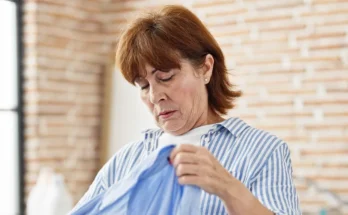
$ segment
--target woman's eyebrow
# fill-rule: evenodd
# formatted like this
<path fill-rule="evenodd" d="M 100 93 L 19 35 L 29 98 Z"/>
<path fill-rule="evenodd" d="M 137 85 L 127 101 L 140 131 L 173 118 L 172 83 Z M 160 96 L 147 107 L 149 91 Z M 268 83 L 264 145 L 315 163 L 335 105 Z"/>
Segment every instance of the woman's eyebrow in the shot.
<path fill-rule="evenodd" d="M 153 74 L 159 69 L 153 69 L 151 73 L 152 74 Z"/>

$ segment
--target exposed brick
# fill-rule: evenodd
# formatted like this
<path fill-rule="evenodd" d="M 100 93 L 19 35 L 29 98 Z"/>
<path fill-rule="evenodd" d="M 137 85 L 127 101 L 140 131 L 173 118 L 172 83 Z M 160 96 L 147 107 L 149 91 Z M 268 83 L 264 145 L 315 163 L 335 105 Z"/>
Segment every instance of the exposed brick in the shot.
<path fill-rule="evenodd" d="M 288 143 L 292 153 L 295 181 L 302 178 L 313 180 L 319 187 L 330 190 L 348 201 L 348 192 L 346 188 L 348 161 L 347 157 L 348 129 L 348 70 L 346 56 L 348 41 L 348 0 L 340 0 L 280 1 L 276 0 L 262 1 L 253 0 L 233 1 L 224 0 L 187 2 L 178 0 L 174 1 L 150 1 L 146 0 L 114 1 L 93 0 L 81 1 L 27 0 L 24 5 L 25 81 L 26 147 L 25 158 L 28 162 L 26 178 L 26 194 L 34 184 L 40 167 L 48 166 L 65 175 L 67 185 L 76 200 L 85 192 L 98 170 L 98 151 L 101 110 L 103 98 L 103 77 L 109 54 L 113 52 L 121 31 L 129 20 L 137 16 L 142 9 L 156 8 L 167 3 L 176 4 L 184 4 L 193 10 L 209 28 L 221 46 L 226 58 L 228 69 L 232 74 L 231 79 L 244 93 L 244 97 L 238 100 L 236 109 L 230 111 L 229 115 L 238 116 L 254 126 L 264 129 L 281 137 Z M 296 182 L 300 197 L 303 213 L 318 213 L 321 207 L 330 205 L 329 197 L 324 193 L 316 193 L 305 183 Z M 348 207 L 341 207 L 342 214 L 348 214 Z"/>
<path fill-rule="evenodd" d="M 103 69 L 108 60 L 109 52 L 114 48 L 111 43 L 105 41 L 101 35 L 103 23 L 94 18 L 94 14 L 101 12 L 101 4 L 93 1 L 84 2 L 78 1 L 60 1 L 42 0 L 38 1 L 27 1 L 24 5 L 24 30 L 25 58 L 24 62 L 25 68 L 25 101 L 26 127 L 25 131 L 26 145 L 25 159 L 27 163 L 26 173 L 27 193 L 34 184 L 40 168 L 45 166 L 52 167 L 55 171 L 64 175 L 76 202 L 83 192 L 76 192 L 76 186 L 80 186 L 80 190 L 85 190 L 97 171 L 98 161 L 98 144 L 100 140 L 99 130 L 103 92 Z M 75 168 L 79 169 L 77 177 L 71 177 L 75 172 Z"/>

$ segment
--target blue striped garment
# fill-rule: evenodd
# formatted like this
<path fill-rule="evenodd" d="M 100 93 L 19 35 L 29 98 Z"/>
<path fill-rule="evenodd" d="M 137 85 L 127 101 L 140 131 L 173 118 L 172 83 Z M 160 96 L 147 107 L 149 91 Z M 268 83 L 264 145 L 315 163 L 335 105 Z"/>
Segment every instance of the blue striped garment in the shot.
<path fill-rule="evenodd" d="M 229 118 L 222 122 L 214 125 L 206 134 L 202 136 L 200 142 L 201 146 L 206 147 L 232 175 L 243 183 L 263 205 L 276 214 L 283 215 L 296 215 L 301 214 L 298 198 L 292 178 L 292 169 L 289 149 L 286 143 L 277 137 L 267 132 L 251 127 L 239 118 Z M 104 166 L 99 172 L 87 192 L 78 203 L 76 208 L 98 195 L 115 183 L 122 179 L 135 165 L 139 163 L 158 147 L 158 140 L 163 131 L 159 129 L 157 130 L 145 130 L 143 139 L 126 145 L 113 156 Z M 201 214 L 208 215 L 213 215 L 228 214 L 222 202 L 217 196 L 202 192 L 200 204 Z"/>
<path fill-rule="evenodd" d="M 168 158 L 175 145 L 167 145 L 169 146 L 160 147 L 156 150 L 141 163 L 132 169 L 130 173 L 121 180 L 80 207 L 69 213 L 69 215 L 145 215 L 195 215 L 199 210 L 201 189 L 196 186 L 184 186 L 179 184 L 176 176 L 174 167 L 168 163 Z"/>

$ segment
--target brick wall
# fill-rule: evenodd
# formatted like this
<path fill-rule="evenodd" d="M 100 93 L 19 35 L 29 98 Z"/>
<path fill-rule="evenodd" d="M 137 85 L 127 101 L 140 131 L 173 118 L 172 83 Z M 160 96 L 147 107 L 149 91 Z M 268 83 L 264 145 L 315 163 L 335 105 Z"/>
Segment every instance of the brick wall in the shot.
<path fill-rule="evenodd" d="M 253 0 L 177 1 L 148 1 L 144 0 L 114 1 L 91 0 L 81 1 L 28 0 L 25 4 L 25 35 L 26 53 L 25 58 L 26 96 L 26 160 L 28 161 L 26 181 L 29 189 L 36 178 L 38 168 L 42 165 L 51 165 L 66 175 L 69 187 L 77 200 L 84 192 L 94 176 L 98 157 L 99 130 L 102 100 L 102 79 L 108 54 L 114 51 L 114 45 L 121 30 L 129 20 L 141 9 L 172 3 L 183 4 L 192 9 L 206 24 L 221 45 L 226 56 L 232 79 L 245 93 L 243 98 L 238 101 L 238 107 L 230 112 L 230 115 L 239 116 L 254 126 L 271 131 L 286 140 L 291 148 L 295 179 L 301 199 L 301 204 L 304 212 L 317 212 L 322 206 L 333 206 L 340 203 L 327 190 L 335 193 L 339 199 L 348 201 L 348 38 L 348 0 L 329 1 L 325 0 L 271 0 L 259 1 Z M 348 214 L 348 207 L 337 207 L 341 214 Z"/>
<path fill-rule="evenodd" d="M 25 114 L 26 120 L 25 129 L 26 193 L 30 190 L 37 178 L 39 168 L 47 165 L 65 176 L 68 188 L 77 200 L 84 193 L 95 176 L 98 169 L 101 115 L 103 96 L 103 73 L 108 62 L 110 53 L 113 49 L 110 43 L 104 41 L 103 30 L 103 23 L 95 18 L 94 14 L 100 13 L 100 3 L 93 1 L 81 1 L 49 0 L 31 1 L 24 2 L 24 16 L 25 72 Z"/>

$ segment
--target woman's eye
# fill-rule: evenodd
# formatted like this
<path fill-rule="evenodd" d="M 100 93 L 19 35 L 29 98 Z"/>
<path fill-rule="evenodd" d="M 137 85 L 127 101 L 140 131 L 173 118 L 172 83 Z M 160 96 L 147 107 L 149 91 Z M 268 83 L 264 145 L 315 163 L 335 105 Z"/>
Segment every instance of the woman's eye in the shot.
<path fill-rule="evenodd" d="M 150 86 L 148 85 L 144 85 L 146 86 L 143 86 L 142 85 L 141 90 L 144 90 L 148 88 Z"/>
<path fill-rule="evenodd" d="M 162 82 L 166 82 L 172 79 L 173 76 L 168 77 L 170 78 L 160 79 Z"/>

